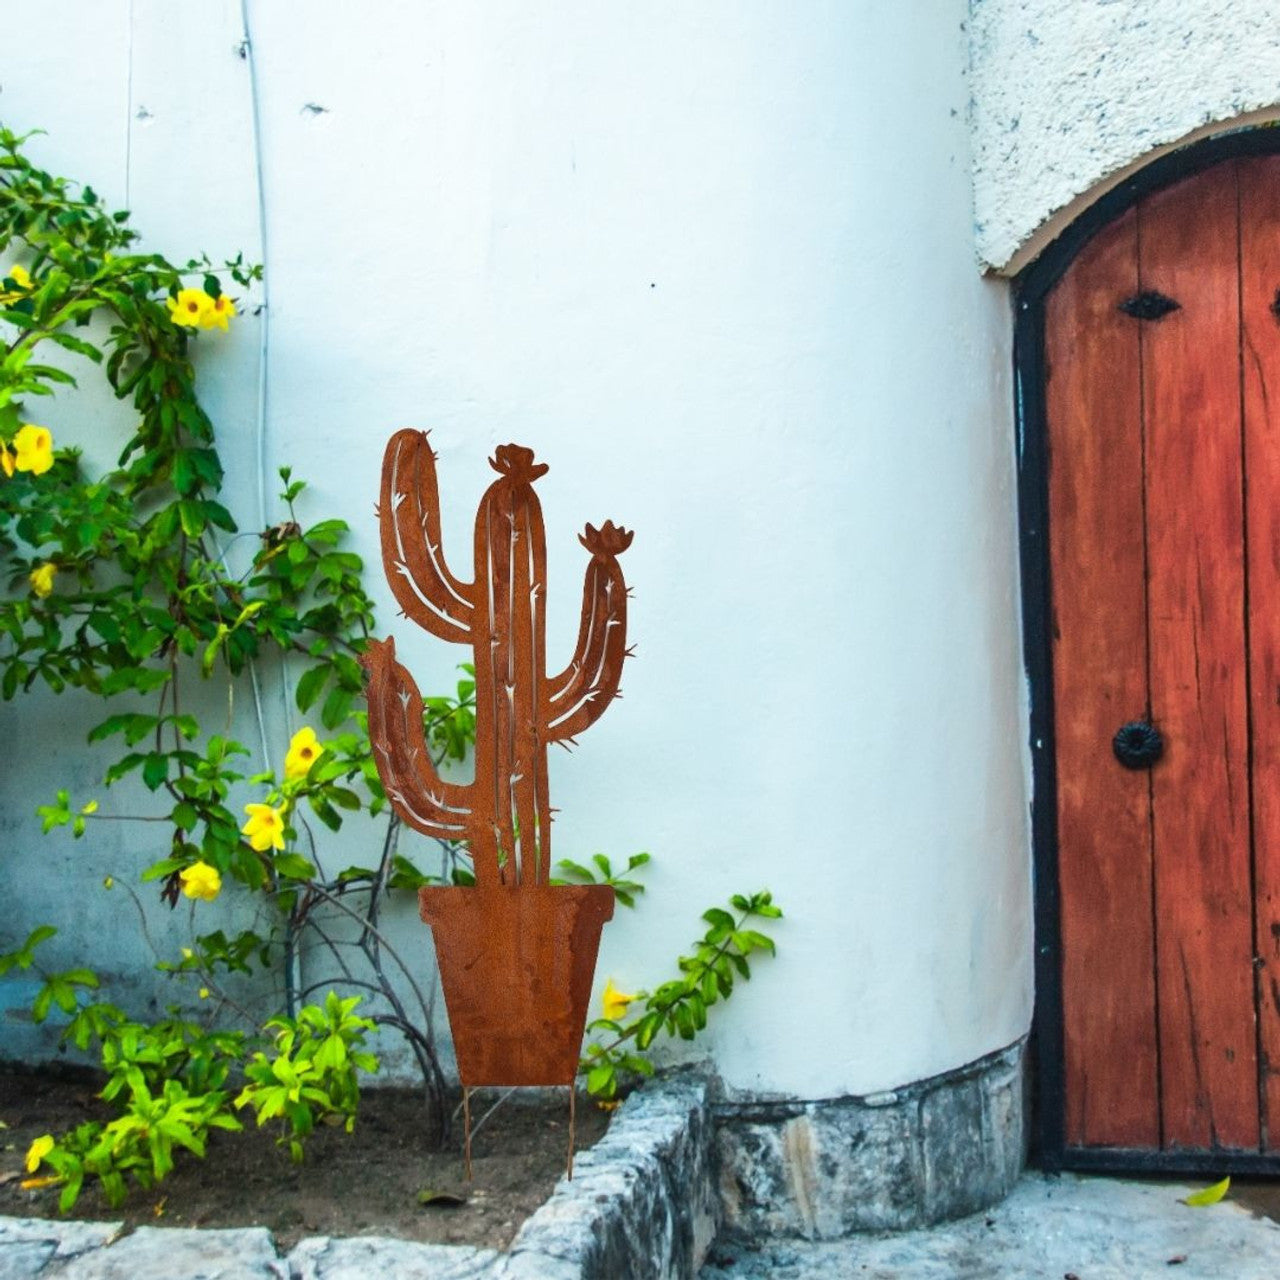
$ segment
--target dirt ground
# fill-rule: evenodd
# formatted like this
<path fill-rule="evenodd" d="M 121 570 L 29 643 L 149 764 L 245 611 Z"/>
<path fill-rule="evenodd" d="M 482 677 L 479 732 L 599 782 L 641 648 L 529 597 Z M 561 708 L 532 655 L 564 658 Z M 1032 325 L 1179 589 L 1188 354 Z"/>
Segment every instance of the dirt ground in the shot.
<path fill-rule="evenodd" d="M 113 1210 L 95 1186 L 87 1185 L 69 1216 L 77 1219 L 122 1220 L 129 1226 L 268 1227 L 284 1251 L 306 1235 L 383 1235 L 418 1241 L 505 1248 L 528 1216 L 546 1200 L 565 1168 L 568 1132 L 568 1101 L 527 1100 L 519 1091 L 482 1122 L 473 1140 L 473 1182 L 464 1182 L 460 1116 L 451 1151 L 427 1150 L 421 1093 L 398 1090 L 366 1090 L 354 1133 L 322 1128 L 309 1140 L 305 1164 L 293 1165 L 268 1132 L 254 1129 L 251 1114 L 244 1133 L 213 1132 L 205 1161 L 178 1151 L 175 1172 L 150 1192 L 134 1187 L 124 1204 Z M 22 1191 L 23 1161 L 31 1141 L 45 1133 L 57 1134 L 104 1113 L 91 1080 L 0 1070 L 0 1193 L 0 1215 L 57 1218 L 58 1188 Z M 579 1152 L 596 1142 L 608 1126 L 608 1115 L 580 1097 L 577 1110 L 576 1147 Z M 502 1091 L 477 1089 L 472 1095 L 472 1124 L 477 1124 Z M 423 1191 L 452 1193 L 465 1203 L 419 1203 Z"/>

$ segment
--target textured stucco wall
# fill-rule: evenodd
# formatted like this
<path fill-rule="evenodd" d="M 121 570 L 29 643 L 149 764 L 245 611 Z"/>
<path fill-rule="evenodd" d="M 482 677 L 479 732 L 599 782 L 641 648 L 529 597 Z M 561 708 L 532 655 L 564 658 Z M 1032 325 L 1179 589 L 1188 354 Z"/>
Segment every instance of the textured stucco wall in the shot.
<path fill-rule="evenodd" d="M 972 0 L 970 18 L 973 157 L 977 251 L 985 265 L 1012 273 L 1024 264 L 1091 200 L 1162 149 L 1228 128 L 1275 118 L 1280 97 L 1280 24 L 1274 4 L 1261 0 Z"/>
<path fill-rule="evenodd" d="M 400 425 L 433 427 L 454 567 L 467 573 L 470 523 L 496 443 L 529 442 L 552 468 L 540 485 L 549 544 L 549 652 L 558 663 L 574 644 L 583 559 L 576 532 L 606 515 L 638 530 L 623 563 L 635 590 L 625 695 L 569 755 L 553 754 L 558 854 L 653 852 L 649 897 L 606 928 L 599 972 L 627 988 L 657 985 L 713 901 L 767 884 L 785 908 L 779 953 L 722 1013 L 706 1043 L 733 1089 L 813 1098 L 875 1091 L 936 1075 L 1013 1042 L 1028 1029 L 1031 990 L 1027 793 L 1017 595 L 1007 286 L 973 271 L 964 0 L 899 4 L 394 4 L 249 5 L 262 113 L 255 135 L 236 3 L 64 2 L 12 14 L 0 112 L 15 127 L 45 126 L 35 154 L 129 206 L 152 244 L 181 257 L 199 247 L 265 256 L 271 299 L 266 419 L 256 419 L 260 317 L 201 347 L 210 404 L 229 458 L 229 502 L 245 528 L 258 521 L 258 452 L 312 480 L 305 512 L 346 516 L 368 561 L 377 558 L 373 507 L 383 440 Z M 100 707 L 42 696 L 0 708 L 17 764 L 0 772 L 8 935 L 46 918 L 63 925 L 62 952 L 147 987 L 152 956 L 127 900 L 96 888 L 105 869 L 122 881 L 157 855 L 124 826 L 95 825 L 92 842 L 40 836 L 31 807 L 60 782 L 92 795 L 103 763 L 82 745 Z M 379 582 L 380 619 L 425 687 L 449 680 L 464 651 L 411 632 Z M 55 434 L 107 459 L 118 446 L 104 423 L 59 402 L 46 410 Z M 427 973 L 428 936 L 407 906 L 388 926 Z M 152 940 L 171 954 L 187 922 L 148 907 Z M 267 729 L 279 748 L 290 726 L 267 670 Z M 266 244 L 258 238 L 255 156 L 265 177 Z"/>

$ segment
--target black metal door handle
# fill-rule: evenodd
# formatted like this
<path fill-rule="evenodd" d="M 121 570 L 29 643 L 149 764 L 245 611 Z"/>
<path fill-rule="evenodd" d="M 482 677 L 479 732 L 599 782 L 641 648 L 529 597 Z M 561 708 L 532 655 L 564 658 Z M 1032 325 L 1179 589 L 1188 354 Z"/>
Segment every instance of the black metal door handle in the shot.
<path fill-rule="evenodd" d="M 1159 731 L 1150 723 L 1139 719 L 1123 725 L 1116 733 L 1112 741 L 1113 751 L 1118 761 L 1127 768 L 1137 770 L 1151 767 L 1161 758 L 1164 748 L 1164 741 Z"/>

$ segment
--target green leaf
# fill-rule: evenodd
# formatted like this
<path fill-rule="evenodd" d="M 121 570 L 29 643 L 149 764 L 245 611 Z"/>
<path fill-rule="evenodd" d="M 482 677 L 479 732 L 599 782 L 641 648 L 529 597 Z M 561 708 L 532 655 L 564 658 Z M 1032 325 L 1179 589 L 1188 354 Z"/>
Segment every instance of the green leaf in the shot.
<path fill-rule="evenodd" d="M 140 878 L 144 883 L 167 877 L 187 866 L 189 861 L 179 858 L 170 858 L 156 862 L 143 871 Z"/>
<path fill-rule="evenodd" d="M 1192 1207 L 1206 1207 L 1220 1202 L 1225 1196 L 1230 1188 L 1231 1178 L 1227 1177 L 1216 1183 L 1184 1198 L 1182 1203 Z"/>
<path fill-rule="evenodd" d="M 595 1067 L 587 1074 L 587 1091 L 594 1096 L 609 1098 L 613 1096 L 616 1086 L 616 1072 L 613 1064 L 606 1062 Z"/>
<path fill-rule="evenodd" d="M 169 758 L 166 754 L 159 752 L 152 752 L 147 754 L 143 763 L 143 779 L 146 786 L 153 791 L 157 790 L 168 778 L 169 766 Z"/>
<path fill-rule="evenodd" d="M 315 869 L 312 863 L 302 856 L 294 853 L 284 853 L 276 856 L 273 864 L 278 874 L 285 877 L 298 880 L 311 880 L 315 874 Z"/>
<path fill-rule="evenodd" d="M 336 831 L 341 828 L 342 822 L 340 814 L 321 796 L 317 794 L 312 794 L 307 797 L 311 808 L 318 818 L 330 829 Z"/>
<path fill-rule="evenodd" d="M 98 976 L 91 970 L 84 968 L 76 968 L 57 975 L 65 982 L 81 985 L 96 989 L 100 985 Z"/>
<path fill-rule="evenodd" d="M 688 1004 L 682 1003 L 675 1006 L 674 1011 L 674 1019 L 679 1036 L 683 1039 L 688 1040 L 694 1039 L 697 1031 L 694 1016 Z"/>
<path fill-rule="evenodd" d="M 321 719 L 324 726 L 329 729 L 337 728 L 347 719 L 354 699 L 351 691 L 336 686 L 327 696 L 321 712 Z"/>
<path fill-rule="evenodd" d="M 58 931 L 54 926 L 42 925 L 34 929 L 28 936 L 21 949 L 24 952 L 30 953 L 43 942 L 55 936 Z"/>
<path fill-rule="evenodd" d="M 655 1010 L 643 1016 L 637 1025 L 636 1038 L 637 1047 L 642 1050 L 647 1049 L 662 1026 L 663 1017 L 661 1011 Z"/>

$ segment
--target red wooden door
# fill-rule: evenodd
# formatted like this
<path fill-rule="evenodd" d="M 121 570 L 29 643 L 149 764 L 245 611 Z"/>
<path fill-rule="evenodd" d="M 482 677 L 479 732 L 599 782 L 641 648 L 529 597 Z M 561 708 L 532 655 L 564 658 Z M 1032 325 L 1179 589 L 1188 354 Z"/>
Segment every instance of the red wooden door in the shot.
<path fill-rule="evenodd" d="M 1280 157 L 1232 159 L 1145 198 L 1092 239 L 1045 300 L 1045 362 L 1064 1071 L 1065 1147 L 1268 1153 L 1280 1148 L 1280 1046 Z M 1164 749 L 1154 764 L 1120 760 L 1112 739 L 1127 724 L 1131 744 L 1150 747 L 1153 727 Z"/>

